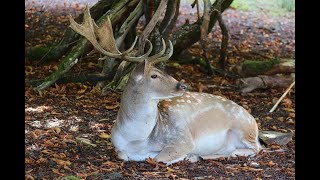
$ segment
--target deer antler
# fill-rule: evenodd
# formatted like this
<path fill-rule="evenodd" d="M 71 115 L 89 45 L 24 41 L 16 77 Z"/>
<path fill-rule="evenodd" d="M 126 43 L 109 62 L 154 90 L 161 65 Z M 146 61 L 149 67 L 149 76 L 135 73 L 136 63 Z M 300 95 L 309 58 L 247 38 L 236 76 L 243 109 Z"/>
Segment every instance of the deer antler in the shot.
<path fill-rule="evenodd" d="M 117 47 L 116 42 L 114 38 L 112 26 L 111 21 L 109 17 L 107 17 L 107 22 L 103 23 L 101 27 L 98 26 L 91 17 L 88 5 L 86 6 L 84 14 L 84 19 L 82 25 L 75 22 L 71 16 L 69 16 L 70 26 L 76 32 L 83 36 L 89 41 L 90 41 L 94 48 L 104 55 L 109 57 L 121 59 L 131 62 L 140 62 L 144 60 L 144 59 L 148 60 L 154 64 L 159 62 L 168 60 L 171 56 L 173 52 L 173 49 L 171 41 L 169 41 L 170 47 L 169 53 L 166 56 L 160 57 L 165 53 L 166 47 L 165 41 L 162 38 L 162 46 L 163 44 L 162 50 L 158 53 L 150 57 L 148 57 L 152 51 L 153 45 L 148 39 L 147 41 L 149 44 L 149 48 L 147 52 L 139 57 L 133 57 L 128 55 L 134 48 L 138 38 L 136 36 L 133 43 L 130 48 L 125 51 L 121 53 Z"/>

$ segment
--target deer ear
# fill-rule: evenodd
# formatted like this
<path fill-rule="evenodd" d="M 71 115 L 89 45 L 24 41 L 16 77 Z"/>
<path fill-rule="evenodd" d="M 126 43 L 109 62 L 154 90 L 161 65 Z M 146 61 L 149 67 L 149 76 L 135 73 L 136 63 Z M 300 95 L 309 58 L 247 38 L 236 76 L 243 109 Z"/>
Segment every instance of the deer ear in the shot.
<path fill-rule="evenodd" d="M 137 64 L 133 72 L 133 78 L 137 81 L 141 80 L 144 76 L 145 75 L 147 74 L 147 70 L 149 65 L 148 61 L 146 59 L 141 62 L 142 63 Z"/>

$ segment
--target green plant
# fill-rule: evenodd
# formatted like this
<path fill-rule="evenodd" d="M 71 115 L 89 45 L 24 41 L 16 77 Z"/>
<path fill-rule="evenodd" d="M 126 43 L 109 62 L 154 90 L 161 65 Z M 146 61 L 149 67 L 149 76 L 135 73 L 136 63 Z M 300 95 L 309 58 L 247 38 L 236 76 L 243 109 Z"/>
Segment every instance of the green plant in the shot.
<path fill-rule="evenodd" d="M 295 0 L 278 0 L 277 3 L 279 7 L 284 9 L 288 11 L 289 12 L 291 12 L 295 10 Z"/>

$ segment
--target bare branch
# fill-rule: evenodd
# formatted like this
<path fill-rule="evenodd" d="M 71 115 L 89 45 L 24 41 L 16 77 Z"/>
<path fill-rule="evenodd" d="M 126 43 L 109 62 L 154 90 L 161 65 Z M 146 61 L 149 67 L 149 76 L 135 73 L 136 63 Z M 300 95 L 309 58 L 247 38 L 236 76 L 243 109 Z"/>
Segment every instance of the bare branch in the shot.
<path fill-rule="evenodd" d="M 202 23 L 200 27 L 201 36 L 200 37 L 200 45 L 203 52 L 203 53 L 206 63 L 208 71 L 208 74 L 211 75 L 213 74 L 213 70 L 209 61 L 207 53 L 206 46 L 208 40 L 207 39 L 208 30 L 210 19 L 210 7 L 211 5 L 210 0 L 203 0 L 204 2 L 204 6 L 203 19 Z M 197 6 L 199 5 L 197 2 Z"/>
<path fill-rule="evenodd" d="M 147 39 L 149 35 L 152 31 L 159 20 L 159 18 L 164 11 L 166 7 L 167 1 L 169 0 L 161 0 L 161 1 L 156 11 L 148 24 L 142 33 L 139 38 L 138 46 L 139 52 L 139 54 L 143 54 L 144 52 L 144 48 L 146 40 Z"/>
<path fill-rule="evenodd" d="M 170 22 L 170 24 L 166 27 L 168 28 L 165 28 L 163 33 L 162 34 L 164 39 L 168 39 L 166 38 L 170 35 L 169 34 L 175 26 L 176 24 L 177 19 L 179 15 L 180 1 L 181 0 L 177 0 L 176 2 L 176 6 L 175 13 L 173 18 Z"/>
<path fill-rule="evenodd" d="M 229 37 L 228 30 L 222 18 L 221 13 L 219 13 L 218 18 L 219 25 L 222 33 L 222 39 L 220 53 L 219 63 L 222 69 L 225 70 L 226 58 L 227 54 L 227 50 Z"/>
<path fill-rule="evenodd" d="M 282 100 L 282 98 L 283 100 L 286 95 L 295 84 L 295 80 L 294 82 L 292 82 L 290 86 L 289 86 L 285 92 L 276 103 L 269 112 L 272 113 L 277 107 Z"/>
<path fill-rule="evenodd" d="M 160 27 L 159 29 L 161 34 L 163 34 L 163 33 L 173 19 L 175 14 L 175 12 L 177 9 L 176 7 L 178 3 L 176 3 L 180 0 L 168 0 L 166 12 L 162 22 L 161 21 Z"/>

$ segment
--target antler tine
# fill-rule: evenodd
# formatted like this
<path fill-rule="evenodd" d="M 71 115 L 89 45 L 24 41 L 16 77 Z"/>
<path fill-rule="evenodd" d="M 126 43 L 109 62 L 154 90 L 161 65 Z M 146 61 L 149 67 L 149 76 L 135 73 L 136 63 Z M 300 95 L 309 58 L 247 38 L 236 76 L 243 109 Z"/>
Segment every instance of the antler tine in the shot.
<path fill-rule="evenodd" d="M 151 42 L 147 39 L 146 40 L 149 44 L 149 48 L 147 52 L 143 55 L 142 56 L 146 58 L 149 56 L 153 49 L 153 46 Z"/>
<path fill-rule="evenodd" d="M 114 54 L 107 51 L 99 44 L 96 38 L 94 30 L 96 25 L 94 24 L 90 14 L 89 8 L 90 7 L 86 6 L 84 14 L 84 21 L 81 25 L 74 21 L 74 19 L 70 16 L 69 15 L 70 26 L 72 29 L 78 33 L 83 36 L 89 41 L 91 42 L 91 43 L 98 51 L 107 56 L 115 58 L 121 58 L 121 54 Z"/>
<path fill-rule="evenodd" d="M 152 61 L 155 59 L 159 58 L 160 57 L 164 54 L 166 49 L 166 45 L 164 40 L 162 37 L 162 50 L 158 53 L 154 55 L 147 58 L 147 60 Z"/>
<path fill-rule="evenodd" d="M 153 47 L 153 46 L 151 42 L 147 39 L 146 41 L 149 43 L 149 48 L 147 52 L 141 56 L 137 57 L 130 57 L 126 56 L 125 58 L 129 60 L 127 61 L 136 62 L 142 62 L 145 58 L 146 60 L 152 51 Z"/>
<path fill-rule="evenodd" d="M 169 39 L 169 53 L 166 53 L 168 54 L 164 56 L 156 59 L 153 59 L 152 62 L 154 64 L 161 62 L 166 61 L 172 56 L 173 52 L 173 46 L 171 41 Z"/>
<path fill-rule="evenodd" d="M 138 39 L 138 37 L 136 36 L 134 41 L 129 49 L 128 49 L 122 53 L 124 55 L 122 56 L 129 54 L 134 48 Z"/>

